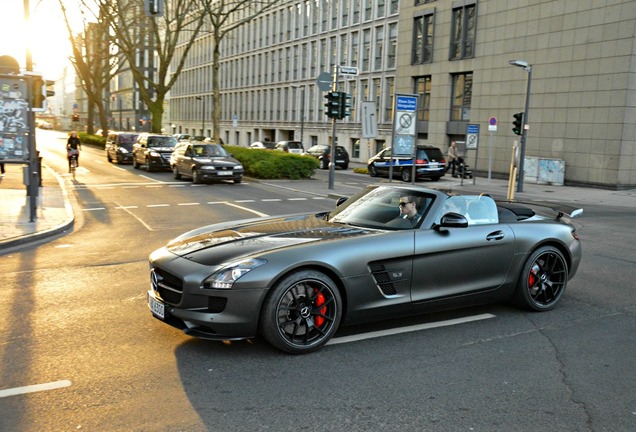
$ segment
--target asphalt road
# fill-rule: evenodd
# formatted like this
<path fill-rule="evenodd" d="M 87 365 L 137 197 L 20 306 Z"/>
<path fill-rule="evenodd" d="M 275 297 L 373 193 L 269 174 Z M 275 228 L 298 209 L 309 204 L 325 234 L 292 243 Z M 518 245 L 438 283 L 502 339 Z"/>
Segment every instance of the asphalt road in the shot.
<path fill-rule="evenodd" d="M 148 173 L 107 163 L 102 151 L 84 147 L 76 184 L 67 179 L 75 199 L 76 227 L 70 235 L 5 256 L 0 261 L 3 300 L 0 307 L 0 431 L 341 431 L 636 431 L 636 328 L 633 277 L 636 215 L 628 208 L 587 205 L 584 217 L 577 221 L 584 248 L 584 258 L 559 307 L 550 313 L 528 313 L 507 305 L 494 305 L 341 329 L 334 343 L 309 356 L 288 356 L 259 340 L 226 344 L 193 339 L 151 317 L 144 296 L 148 286 L 148 254 L 176 235 L 203 224 L 256 216 L 318 210 L 335 205 L 333 199 L 252 182 L 195 186 L 186 181 L 174 181 L 170 173 Z M 62 139 L 39 143 L 49 165 L 66 173 Z M 346 172 L 336 171 L 339 181 L 348 181 Z"/>

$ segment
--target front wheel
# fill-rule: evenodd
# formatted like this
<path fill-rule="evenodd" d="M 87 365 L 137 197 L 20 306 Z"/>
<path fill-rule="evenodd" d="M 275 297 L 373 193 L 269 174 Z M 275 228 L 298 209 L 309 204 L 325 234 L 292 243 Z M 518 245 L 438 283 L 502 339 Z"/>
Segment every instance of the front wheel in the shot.
<path fill-rule="evenodd" d="M 302 270 L 291 274 L 275 285 L 265 300 L 260 319 L 260 332 L 268 342 L 280 350 L 293 354 L 304 354 L 318 350 L 329 341 L 338 328 L 342 314 L 342 302 L 340 294 L 333 280 L 321 272 L 311 270 Z"/>
<path fill-rule="evenodd" d="M 513 302 L 520 307 L 534 311 L 546 311 L 555 307 L 565 291 L 568 279 L 568 269 L 566 261 L 562 253 L 556 248 L 552 246 L 543 246 L 534 251 L 527 260 L 520 274 L 516 290 L 513 297 Z"/>
<path fill-rule="evenodd" d="M 135 155 L 133 155 L 133 167 L 134 169 L 138 169 L 140 168 L 140 164 L 139 164 Z"/>
<path fill-rule="evenodd" d="M 234 183 L 236 184 L 240 184 L 242 181 L 242 177 L 237 177 L 235 178 L 234 179 Z"/>
<path fill-rule="evenodd" d="M 174 166 L 173 167 L 173 175 L 175 179 L 179 180 L 181 177 L 181 176 L 176 165 Z"/>
<path fill-rule="evenodd" d="M 146 171 L 149 172 L 153 171 L 152 170 L 151 164 L 149 159 L 147 157 L 145 160 Z"/>
<path fill-rule="evenodd" d="M 369 173 L 371 177 L 377 177 L 378 175 L 378 173 L 376 167 L 373 165 L 369 165 L 368 168 Z"/>
<path fill-rule="evenodd" d="M 196 169 L 193 169 L 192 172 L 192 179 L 193 183 L 198 184 L 199 184 L 202 182 L 201 177 L 199 173 Z"/>

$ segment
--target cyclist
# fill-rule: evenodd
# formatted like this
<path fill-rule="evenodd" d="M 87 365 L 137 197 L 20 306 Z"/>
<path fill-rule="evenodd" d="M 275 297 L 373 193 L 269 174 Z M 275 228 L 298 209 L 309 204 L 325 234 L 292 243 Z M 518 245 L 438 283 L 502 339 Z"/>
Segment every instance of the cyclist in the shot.
<path fill-rule="evenodd" d="M 69 169 L 69 174 L 71 171 L 71 158 L 74 156 L 76 160 L 76 166 L 79 166 L 79 152 L 81 149 L 81 143 L 76 131 L 72 131 L 68 139 L 66 149 L 67 149 Z"/>

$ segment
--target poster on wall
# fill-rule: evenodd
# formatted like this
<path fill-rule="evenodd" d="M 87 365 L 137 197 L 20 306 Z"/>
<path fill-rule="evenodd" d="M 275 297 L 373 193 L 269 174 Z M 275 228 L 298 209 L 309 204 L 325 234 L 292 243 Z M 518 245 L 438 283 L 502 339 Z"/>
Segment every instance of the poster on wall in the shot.
<path fill-rule="evenodd" d="M 24 78 L 10 75 L 0 75 L 0 159 L 4 162 L 18 162 L 22 163 L 29 160 L 28 150 L 29 118 L 28 90 L 27 82 Z"/>

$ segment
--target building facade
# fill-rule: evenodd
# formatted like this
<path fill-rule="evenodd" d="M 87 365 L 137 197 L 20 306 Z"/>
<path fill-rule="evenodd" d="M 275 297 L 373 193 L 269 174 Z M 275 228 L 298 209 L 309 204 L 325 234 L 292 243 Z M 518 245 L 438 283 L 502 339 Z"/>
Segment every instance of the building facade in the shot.
<path fill-rule="evenodd" d="M 555 0 L 298 0 L 284 2 L 236 31 L 222 43 L 221 81 L 222 139 L 229 144 L 246 146 L 254 141 L 299 139 L 307 146 L 331 142 L 331 123 L 324 113 L 324 94 L 315 83 L 320 72 L 331 73 L 334 64 L 357 67 L 360 74 L 350 79 L 339 75 L 336 87 L 352 95 L 352 116 L 337 123 L 336 140 L 347 148 L 353 160 L 363 162 L 384 146 L 391 146 L 394 94 L 419 94 L 417 143 L 439 146 L 445 153 L 451 140 L 458 141 L 470 165 L 481 173 L 492 170 L 493 175 L 508 175 L 514 142 L 521 138 L 512 132 L 513 113 L 524 111 L 529 77 L 531 81 L 525 154 L 529 157 L 558 161 L 564 169 L 565 183 L 617 189 L 636 188 L 636 49 L 636 0 L 559 1 Z M 168 117 L 173 132 L 211 136 L 212 91 L 210 37 L 202 36 L 188 58 L 188 64 L 171 92 Z M 376 138 L 362 138 L 360 105 L 364 101 L 375 101 L 378 130 Z M 477 149 L 463 147 L 468 124 L 480 126 Z M 509 63 L 520 59 L 531 66 L 532 74 Z"/>

